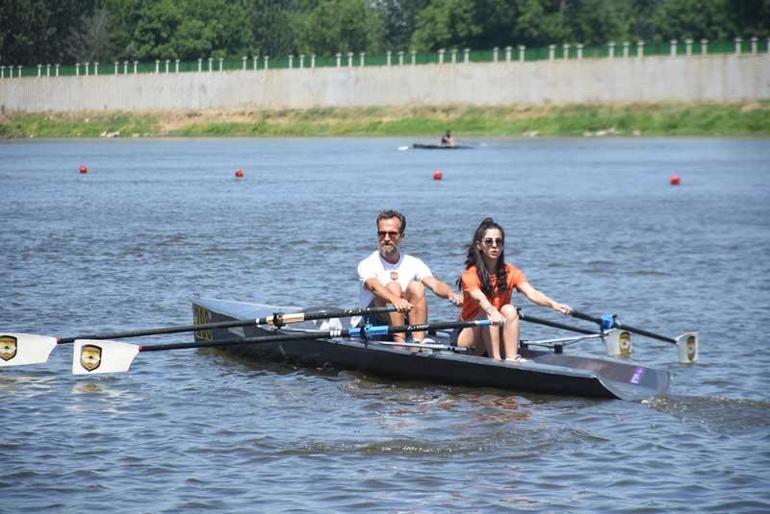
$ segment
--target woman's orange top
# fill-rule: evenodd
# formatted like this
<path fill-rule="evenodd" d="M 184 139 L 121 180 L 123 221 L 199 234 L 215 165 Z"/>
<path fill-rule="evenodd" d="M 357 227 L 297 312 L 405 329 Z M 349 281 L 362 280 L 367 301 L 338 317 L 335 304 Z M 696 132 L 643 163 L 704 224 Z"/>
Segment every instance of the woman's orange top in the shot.
<path fill-rule="evenodd" d="M 479 302 L 470 296 L 470 292 L 477 289 L 482 290 L 482 283 L 475 265 L 467 269 L 462 275 L 461 279 L 464 298 L 461 315 L 461 319 L 466 320 L 476 319 L 482 310 Z M 507 263 L 505 265 L 507 289 L 504 293 L 495 295 L 488 299 L 492 305 L 499 310 L 504 305 L 510 302 L 514 288 L 521 284 L 527 282 L 527 277 L 523 272 L 511 264 Z M 497 275 L 492 275 L 489 279 L 494 290 L 497 291 Z"/>

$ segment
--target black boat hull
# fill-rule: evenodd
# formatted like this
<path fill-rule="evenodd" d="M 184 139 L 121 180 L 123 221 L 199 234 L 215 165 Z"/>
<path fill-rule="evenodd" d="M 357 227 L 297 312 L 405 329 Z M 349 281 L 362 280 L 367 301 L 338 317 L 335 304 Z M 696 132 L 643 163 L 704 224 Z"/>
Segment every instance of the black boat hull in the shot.
<path fill-rule="evenodd" d="M 521 392 L 600 398 L 613 398 L 636 401 L 666 393 L 670 381 L 666 371 L 643 367 L 634 363 L 601 357 L 591 357 L 525 350 L 524 355 L 529 361 L 514 364 L 447 350 L 437 350 L 416 353 L 405 348 L 364 341 L 357 339 L 323 338 L 279 342 L 239 344 L 225 347 L 226 352 L 249 359 L 284 362 L 313 368 L 327 366 L 360 371 L 383 377 L 474 387 L 491 387 Z M 278 312 L 293 312 L 288 309 L 256 304 L 197 298 L 192 301 L 196 323 L 242 319 L 254 319 Z M 234 335 L 245 337 L 276 334 L 271 327 L 247 327 L 196 334 L 196 340 L 232 339 Z M 317 323 L 309 322 L 284 328 L 283 333 L 304 329 L 319 330 Z M 342 326 L 348 326 L 349 320 L 341 319 Z"/>

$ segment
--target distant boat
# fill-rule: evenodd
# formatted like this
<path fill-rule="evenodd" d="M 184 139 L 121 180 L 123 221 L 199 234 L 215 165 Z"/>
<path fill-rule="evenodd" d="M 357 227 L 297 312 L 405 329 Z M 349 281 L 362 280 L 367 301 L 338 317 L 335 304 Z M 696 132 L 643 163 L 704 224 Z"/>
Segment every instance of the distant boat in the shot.
<path fill-rule="evenodd" d="M 469 149 L 473 149 L 475 146 L 458 144 L 453 145 L 431 144 L 422 144 L 416 143 L 412 145 L 413 150 L 414 149 L 439 150 L 446 150 Z"/>

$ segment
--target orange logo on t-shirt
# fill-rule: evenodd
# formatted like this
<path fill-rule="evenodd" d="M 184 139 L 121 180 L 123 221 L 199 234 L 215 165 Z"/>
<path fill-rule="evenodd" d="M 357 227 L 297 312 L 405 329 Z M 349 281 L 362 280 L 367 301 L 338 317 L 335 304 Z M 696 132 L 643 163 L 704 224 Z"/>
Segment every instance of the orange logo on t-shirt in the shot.
<path fill-rule="evenodd" d="M 398 281 L 398 272 L 394 270 L 390 272 L 390 277 L 391 281 Z"/>

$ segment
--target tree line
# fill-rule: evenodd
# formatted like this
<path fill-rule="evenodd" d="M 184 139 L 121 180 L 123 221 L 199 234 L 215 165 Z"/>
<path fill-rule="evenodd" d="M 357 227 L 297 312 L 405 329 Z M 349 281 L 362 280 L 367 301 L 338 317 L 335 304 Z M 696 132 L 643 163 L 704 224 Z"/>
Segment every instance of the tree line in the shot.
<path fill-rule="evenodd" d="M 612 42 L 643 40 L 652 43 L 685 38 L 717 40 L 770 36 L 770 0 L 0 0 L 0 64 L 34 64 L 168 59 L 195 60 L 201 57 L 281 56 L 303 54 L 331 55 L 347 51 L 374 53 L 412 49 L 423 52 L 454 48 L 488 49 L 523 44 L 533 48 L 563 43 L 597 46 Z"/>

